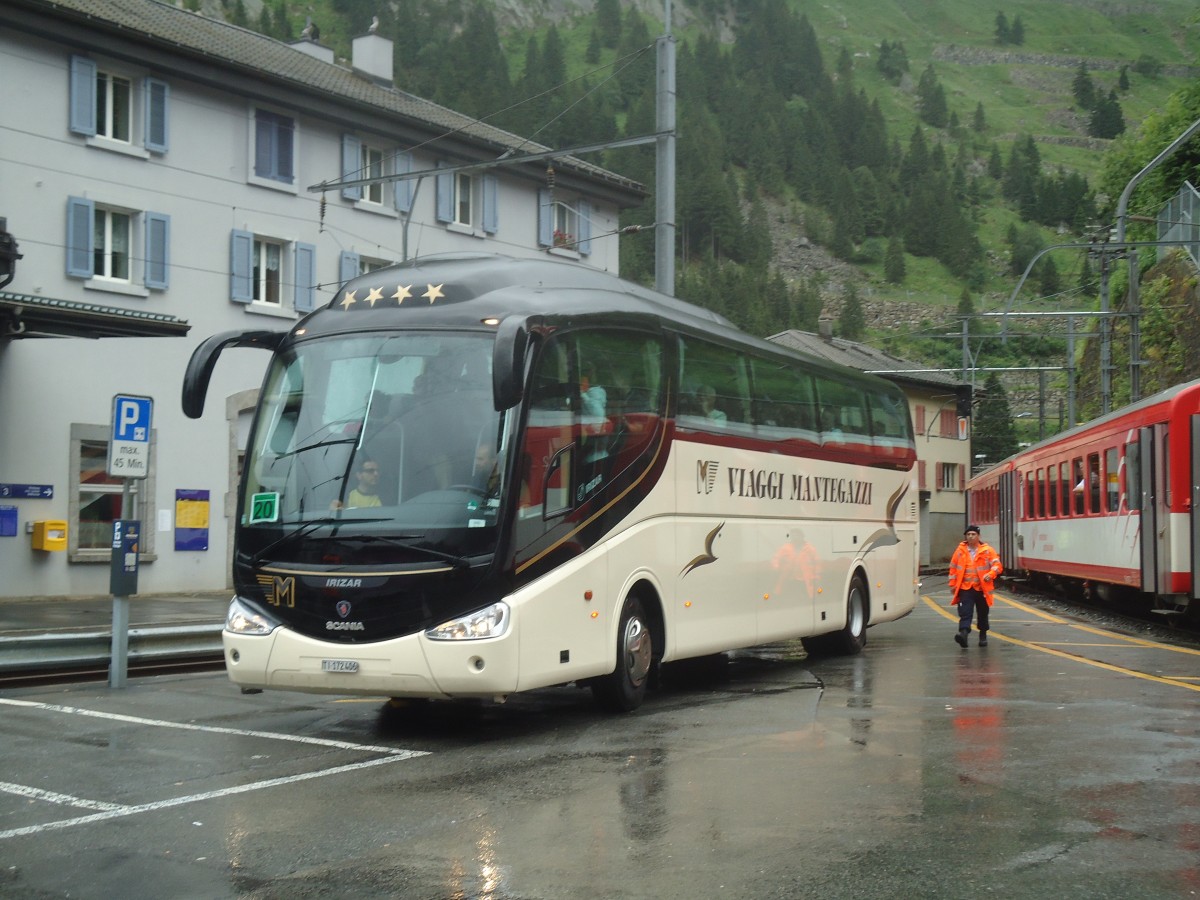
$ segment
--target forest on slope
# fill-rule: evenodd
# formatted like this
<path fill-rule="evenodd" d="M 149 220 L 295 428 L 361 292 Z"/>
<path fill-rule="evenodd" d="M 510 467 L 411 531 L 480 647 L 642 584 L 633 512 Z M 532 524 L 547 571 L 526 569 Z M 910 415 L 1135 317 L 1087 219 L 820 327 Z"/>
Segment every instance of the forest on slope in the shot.
<path fill-rule="evenodd" d="M 1101 250 L 1056 250 L 1043 255 L 1015 297 L 1014 290 L 1029 261 L 1050 246 L 1107 240 L 1117 197 L 1130 177 L 1200 115 L 1200 17 L 1193 1 L 1021 0 L 1000 6 L 975 0 L 870 0 L 818 5 L 782 0 L 674 0 L 671 31 L 677 43 L 677 295 L 718 310 L 752 333 L 767 335 L 789 328 L 816 330 L 820 315 L 833 316 L 839 334 L 933 366 L 962 367 L 961 317 L 1008 308 L 1049 312 L 1095 310 L 1099 304 Z M 340 57 L 376 15 L 380 32 L 394 41 L 397 86 L 551 147 L 572 147 L 655 131 L 655 41 L 663 31 L 663 4 L 590 0 L 220 0 L 220 15 L 287 41 L 311 19 Z M 968 356 L 980 368 L 1066 365 L 1065 325 L 1013 321 L 1005 341 L 994 318 L 972 318 Z M 1148 324 L 1142 393 L 1200 374 L 1152 339 L 1196 320 L 1194 289 L 1171 282 L 1144 293 Z M 1200 148 L 1187 146 L 1137 191 L 1129 212 L 1152 218 L 1187 178 L 1200 184 Z M 609 151 L 593 160 L 654 189 L 654 149 L 643 147 Z M 622 275 L 652 282 L 653 231 L 622 238 Z M 1079 341 L 1080 415 L 1097 412 L 1094 341 Z M 995 384 L 1022 410 L 1037 399 L 1028 378 L 1016 373 Z M 1117 307 L 1124 294 L 1123 269 L 1109 258 L 1109 292 Z M 622 218 L 622 225 L 653 223 L 654 197 Z M 1115 400 L 1129 388 L 1114 357 Z M 1153 240 L 1153 226 L 1133 224 L 1129 236 Z M 1058 375 L 1050 386 L 1060 400 L 1065 379 Z M 1164 267 L 1179 278 L 1193 269 Z"/>

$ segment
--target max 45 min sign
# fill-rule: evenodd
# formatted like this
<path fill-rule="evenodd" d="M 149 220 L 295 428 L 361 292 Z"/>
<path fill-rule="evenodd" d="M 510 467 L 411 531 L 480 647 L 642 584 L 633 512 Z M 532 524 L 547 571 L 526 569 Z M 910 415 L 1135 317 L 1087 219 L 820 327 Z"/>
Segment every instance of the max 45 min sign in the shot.
<path fill-rule="evenodd" d="M 150 397 L 127 395 L 115 395 L 113 399 L 112 430 L 109 444 L 108 473 L 111 477 L 126 478 L 147 478 L 149 467 L 153 401 Z"/>

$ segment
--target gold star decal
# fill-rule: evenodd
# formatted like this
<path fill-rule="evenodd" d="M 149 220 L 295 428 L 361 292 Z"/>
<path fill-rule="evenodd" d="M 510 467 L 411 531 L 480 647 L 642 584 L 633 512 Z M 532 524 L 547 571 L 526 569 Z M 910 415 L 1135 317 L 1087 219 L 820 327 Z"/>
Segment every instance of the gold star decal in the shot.
<path fill-rule="evenodd" d="M 411 285 L 406 286 L 398 285 L 396 292 L 391 296 L 398 301 L 398 305 L 401 305 L 405 299 L 411 298 Z"/>
<path fill-rule="evenodd" d="M 343 300 L 340 305 L 342 305 L 344 309 L 347 309 L 356 302 L 356 291 L 348 291 L 344 293 Z"/>
<path fill-rule="evenodd" d="M 366 302 L 373 308 L 376 302 L 382 298 L 382 288 L 370 288 L 368 295 L 366 298 Z"/>
<path fill-rule="evenodd" d="M 430 305 L 434 303 L 436 299 L 445 298 L 442 289 L 443 285 L 439 285 L 435 286 L 427 283 L 428 290 L 421 296 L 428 298 Z"/>

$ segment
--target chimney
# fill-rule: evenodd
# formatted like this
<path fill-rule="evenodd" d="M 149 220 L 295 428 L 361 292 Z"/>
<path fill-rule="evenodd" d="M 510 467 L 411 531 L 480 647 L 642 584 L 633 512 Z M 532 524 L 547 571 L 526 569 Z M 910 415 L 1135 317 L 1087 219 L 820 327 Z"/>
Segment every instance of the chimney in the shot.
<path fill-rule="evenodd" d="M 393 83 L 393 41 L 376 33 L 378 22 L 377 16 L 373 21 L 368 33 L 354 38 L 352 42 L 352 68 L 355 73 L 381 85 L 390 87 Z"/>
<path fill-rule="evenodd" d="M 822 340 L 828 343 L 832 343 L 833 337 L 833 318 L 823 314 L 819 319 L 818 324 L 818 333 Z"/>
<path fill-rule="evenodd" d="M 290 46 L 306 54 L 328 63 L 334 63 L 335 59 L 333 49 L 319 44 L 320 29 L 312 20 L 310 15 L 306 20 L 306 24 L 301 32 L 299 40 L 290 42 Z"/>

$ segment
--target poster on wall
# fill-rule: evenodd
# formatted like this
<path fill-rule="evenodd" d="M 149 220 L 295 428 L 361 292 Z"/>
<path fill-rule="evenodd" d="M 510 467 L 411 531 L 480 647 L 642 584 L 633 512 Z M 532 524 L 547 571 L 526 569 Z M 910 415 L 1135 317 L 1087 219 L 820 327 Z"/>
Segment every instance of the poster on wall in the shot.
<path fill-rule="evenodd" d="M 210 494 L 208 490 L 195 490 L 177 489 L 175 500 L 175 550 L 180 551 L 204 551 L 208 549 L 210 507 Z"/>

